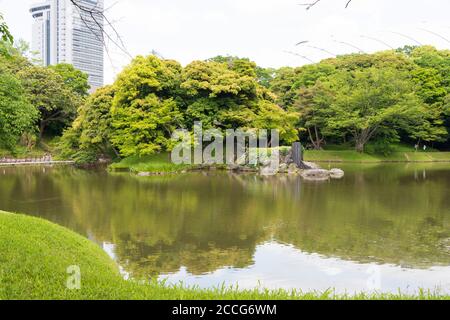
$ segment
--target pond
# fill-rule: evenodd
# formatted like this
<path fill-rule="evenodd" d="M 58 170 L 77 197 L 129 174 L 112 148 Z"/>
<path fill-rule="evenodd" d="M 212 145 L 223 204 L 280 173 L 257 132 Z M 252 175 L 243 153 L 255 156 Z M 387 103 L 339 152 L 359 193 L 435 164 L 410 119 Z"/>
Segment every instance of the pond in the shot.
<path fill-rule="evenodd" d="M 0 210 L 19 212 L 44 218 L 74 230 L 100 245 L 119 265 L 125 277 L 143 278 L 158 277 L 169 282 L 204 287 L 239 284 L 239 288 L 296 288 L 305 291 L 334 289 L 338 292 L 382 291 L 387 292 L 415 292 L 418 287 L 450 293 L 450 164 L 373 164 L 369 165 L 334 165 L 347 171 L 344 179 L 318 182 L 304 180 L 292 176 L 262 177 L 252 174 L 240 175 L 216 171 L 191 173 L 177 176 L 140 177 L 125 173 L 108 173 L 104 170 L 87 171 L 69 167 L 43 167 L 0 168 Z"/>

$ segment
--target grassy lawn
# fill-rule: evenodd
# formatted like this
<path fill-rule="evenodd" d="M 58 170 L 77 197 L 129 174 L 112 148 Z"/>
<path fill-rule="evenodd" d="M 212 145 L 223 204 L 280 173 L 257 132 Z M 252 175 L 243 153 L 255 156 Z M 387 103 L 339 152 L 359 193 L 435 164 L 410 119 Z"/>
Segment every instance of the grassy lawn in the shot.
<path fill-rule="evenodd" d="M 129 170 L 133 172 L 163 172 L 167 173 L 174 172 L 178 172 L 192 168 L 192 166 L 188 165 L 177 165 L 172 163 L 170 157 L 170 153 L 162 153 L 153 155 L 140 157 L 136 156 L 129 157 L 124 159 L 119 162 L 111 164 L 109 169 L 116 170 Z"/>
<path fill-rule="evenodd" d="M 27 147 L 18 146 L 15 151 L 15 152 L 14 156 L 11 151 L 3 149 L 0 148 L 0 158 L 6 157 L 9 158 L 36 158 L 43 157 L 46 153 L 46 151 L 40 148 L 35 148 L 31 151 L 26 148 Z"/>
<path fill-rule="evenodd" d="M 305 153 L 305 161 L 330 162 L 403 162 L 427 162 L 450 161 L 450 152 L 402 152 L 396 151 L 387 156 L 361 153 L 351 150 L 329 150 L 317 151 L 307 150 Z"/>
<path fill-rule="evenodd" d="M 408 296 L 400 294 L 377 294 L 371 295 L 361 294 L 350 296 L 336 296 L 330 291 L 323 293 L 304 293 L 297 291 L 289 291 L 279 290 L 275 291 L 251 290 L 241 291 L 225 288 L 206 290 L 176 286 L 166 286 L 155 281 L 144 283 L 123 280 L 116 265 L 102 249 L 92 242 L 64 228 L 41 219 L 8 213 L 0 211 L 0 299 L 146 299 L 156 300 L 165 299 L 175 300 L 184 299 L 196 299 L 200 300 L 215 299 L 230 299 L 234 300 L 247 299 L 251 300 L 266 299 L 278 300 L 293 299 L 450 299 L 450 297 L 426 292 L 420 293 L 416 296 Z M 67 290 L 66 283 L 68 278 L 67 267 L 76 265 L 81 269 L 81 290 Z"/>
<path fill-rule="evenodd" d="M 14 154 L 9 150 L 7 150 L 0 148 L 0 158 L 6 157 L 11 158 L 16 158 L 20 159 L 27 158 L 39 158 L 49 153 L 55 155 L 56 145 L 59 139 L 60 138 L 45 138 L 37 145 L 30 150 L 29 151 L 27 147 L 19 145 L 16 146 Z"/>
<path fill-rule="evenodd" d="M 450 162 L 450 152 L 438 152 L 432 151 L 428 152 L 418 151 L 419 152 L 410 151 L 411 148 L 402 147 L 396 148 L 396 151 L 387 156 L 379 154 L 359 153 L 353 150 L 344 149 L 336 147 L 328 150 L 316 151 L 310 150 L 305 151 L 305 161 L 316 162 L 338 162 L 361 163 L 399 162 Z M 135 172 L 166 173 L 174 173 L 194 168 L 194 166 L 188 165 L 177 165 L 172 163 L 168 152 L 154 155 L 141 157 L 134 156 L 126 158 L 109 166 L 111 170 L 125 170 Z"/>

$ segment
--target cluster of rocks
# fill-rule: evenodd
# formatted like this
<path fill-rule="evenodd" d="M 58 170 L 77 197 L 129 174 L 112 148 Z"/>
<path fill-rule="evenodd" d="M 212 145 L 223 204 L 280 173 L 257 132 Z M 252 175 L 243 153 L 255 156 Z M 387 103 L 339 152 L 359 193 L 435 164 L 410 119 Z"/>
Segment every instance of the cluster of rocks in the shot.
<path fill-rule="evenodd" d="M 344 171 L 340 169 L 335 169 L 327 170 L 320 168 L 317 164 L 310 162 L 302 161 L 300 165 L 295 164 L 290 152 L 284 155 L 280 155 L 279 166 L 275 165 L 269 160 L 262 161 L 257 165 L 250 166 L 248 165 L 228 165 L 228 170 L 239 172 L 254 172 L 264 176 L 270 176 L 278 174 L 298 175 L 307 180 L 318 180 L 339 179 L 344 177 Z"/>
<path fill-rule="evenodd" d="M 322 169 L 314 163 L 307 162 L 303 162 L 303 165 L 300 167 L 294 163 L 286 164 L 288 163 L 281 163 L 278 168 L 274 168 L 270 166 L 261 166 L 259 170 L 261 175 L 273 175 L 278 174 L 299 175 L 303 178 L 307 180 L 321 180 L 336 179 L 340 179 L 344 177 L 344 171 L 340 169 L 334 169 L 328 170 Z"/>

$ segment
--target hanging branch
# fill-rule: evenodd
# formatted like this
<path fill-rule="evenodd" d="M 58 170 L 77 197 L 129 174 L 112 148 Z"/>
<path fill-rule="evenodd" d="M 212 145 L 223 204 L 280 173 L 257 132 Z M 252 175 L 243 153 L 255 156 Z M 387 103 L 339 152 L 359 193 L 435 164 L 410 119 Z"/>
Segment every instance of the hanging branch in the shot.
<path fill-rule="evenodd" d="M 314 6 L 322 0 L 317 0 L 311 3 L 298 4 L 301 6 L 306 6 L 306 10 L 308 10 L 312 8 Z"/>
<path fill-rule="evenodd" d="M 311 3 L 306 3 L 300 4 L 298 5 L 305 6 L 306 6 L 306 10 L 309 10 L 310 9 L 319 3 L 322 0 L 317 0 Z M 347 2 L 345 6 L 345 8 L 348 8 L 352 1 L 353 0 L 347 0 Z"/>
<path fill-rule="evenodd" d="M 93 8 L 85 5 L 79 0 L 70 0 L 71 3 L 78 9 L 80 13 L 80 17 L 84 25 L 88 28 L 90 32 L 94 33 L 96 36 L 103 44 L 107 53 L 108 53 L 108 49 L 105 40 L 106 38 L 110 41 L 125 54 L 132 59 L 132 55 L 128 51 L 121 36 L 105 14 L 103 10 L 98 9 L 96 4 Z M 94 28 L 89 23 L 83 16 L 84 13 L 89 16 L 95 24 L 96 29 L 100 32 L 100 35 L 96 34 Z M 104 26 L 104 22 L 106 22 L 106 25 L 111 28 L 113 34 L 117 41 L 113 37 L 110 33 L 106 31 Z"/>

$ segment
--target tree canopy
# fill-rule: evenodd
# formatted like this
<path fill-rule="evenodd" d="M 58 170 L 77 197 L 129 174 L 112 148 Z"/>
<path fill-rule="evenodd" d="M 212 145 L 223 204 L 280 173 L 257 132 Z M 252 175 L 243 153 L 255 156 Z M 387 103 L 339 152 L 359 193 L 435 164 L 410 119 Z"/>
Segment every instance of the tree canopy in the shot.
<path fill-rule="evenodd" d="M 449 92 L 449 76 L 450 50 L 439 51 L 431 46 L 405 48 L 395 51 L 386 51 L 373 54 L 352 54 L 325 60 L 319 63 L 297 68 L 282 68 L 276 72 L 275 78 L 271 81 L 270 88 L 277 96 L 276 101 L 286 109 L 292 109 L 300 112 L 299 125 L 305 131 L 306 138 L 314 148 L 321 149 L 327 142 L 342 143 L 350 140 L 358 151 L 363 151 L 366 144 L 371 141 L 379 142 L 386 145 L 396 141 L 422 141 L 440 143 L 448 140 L 449 124 L 446 103 Z"/>
<path fill-rule="evenodd" d="M 34 128 L 33 125 L 38 115 L 37 111 L 27 99 L 20 81 L 11 74 L 0 68 L 0 146 L 9 150 L 14 151 L 19 140 L 25 132 L 33 132 Z"/>
<path fill-rule="evenodd" d="M 261 68 L 247 58 L 220 56 L 202 61 L 195 61 L 183 67 L 177 62 L 152 56 L 135 58 L 120 74 L 114 84 L 90 98 L 79 111 L 79 115 L 72 128 L 65 133 L 67 137 L 77 131 L 76 137 L 81 138 L 85 132 L 90 132 L 87 136 L 99 137 L 99 141 L 83 138 L 84 145 L 78 147 L 84 150 L 96 150 L 97 156 L 108 150 L 118 152 L 121 156 L 146 155 L 171 150 L 172 146 L 171 135 L 175 129 L 193 130 L 194 122 L 202 122 L 204 129 L 279 129 L 282 143 L 288 144 L 299 139 L 317 149 L 321 149 L 329 143 L 351 143 L 358 151 L 363 152 L 367 144 L 376 143 L 386 152 L 390 144 L 400 141 L 408 143 L 441 143 L 448 141 L 449 119 L 449 92 L 448 51 L 440 51 L 430 47 L 412 47 L 372 54 L 352 54 L 324 60 L 319 63 L 296 68 L 286 67 L 277 70 Z M 108 134 L 103 135 L 92 127 L 84 122 L 89 122 Z M 99 107 L 103 115 L 95 114 Z M 94 117 L 101 117 L 102 121 L 94 121 Z"/>

